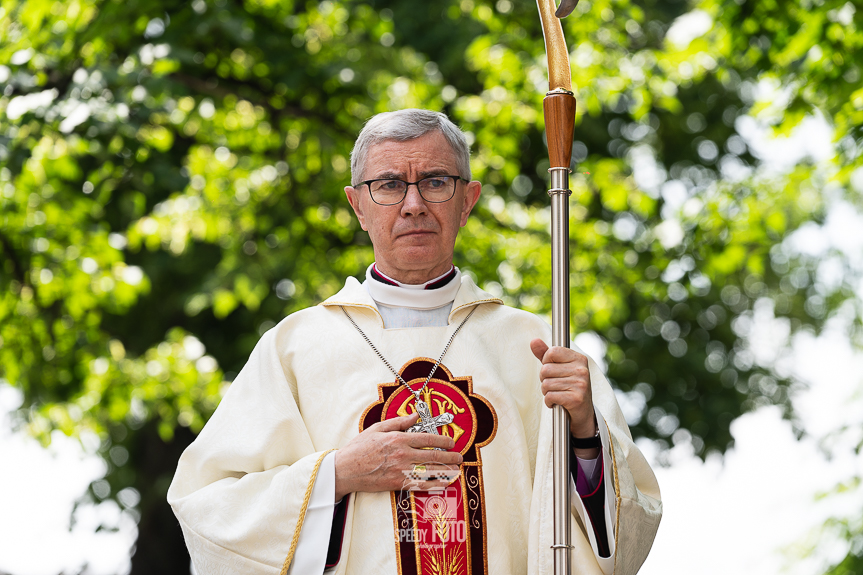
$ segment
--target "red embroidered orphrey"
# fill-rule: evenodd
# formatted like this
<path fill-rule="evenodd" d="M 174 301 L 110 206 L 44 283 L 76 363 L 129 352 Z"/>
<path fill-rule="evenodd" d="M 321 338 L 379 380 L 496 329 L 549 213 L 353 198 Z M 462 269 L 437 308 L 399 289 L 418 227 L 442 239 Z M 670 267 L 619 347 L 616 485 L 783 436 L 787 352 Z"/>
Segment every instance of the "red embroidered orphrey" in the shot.
<path fill-rule="evenodd" d="M 441 363 L 422 393 L 423 399 L 430 408 L 433 416 L 438 416 L 445 412 L 453 414 L 453 422 L 439 427 L 439 433 L 455 439 L 454 450 L 462 453 L 463 459 L 458 478 L 443 491 L 410 491 L 411 475 L 406 473 L 405 489 L 391 494 L 397 562 L 400 575 L 479 575 L 488 573 L 485 505 L 480 448 L 491 442 L 496 434 L 497 418 L 494 409 L 486 399 L 472 392 L 472 377 L 453 377 L 450 371 Z M 378 422 L 414 413 L 416 398 L 399 381 L 378 384 L 379 400 L 368 407 L 360 419 L 360 432 Z M 436 362 L 428 358 L 416 358 L 405 364 L 398 373 L 413 389 L 422 384 Z"/>

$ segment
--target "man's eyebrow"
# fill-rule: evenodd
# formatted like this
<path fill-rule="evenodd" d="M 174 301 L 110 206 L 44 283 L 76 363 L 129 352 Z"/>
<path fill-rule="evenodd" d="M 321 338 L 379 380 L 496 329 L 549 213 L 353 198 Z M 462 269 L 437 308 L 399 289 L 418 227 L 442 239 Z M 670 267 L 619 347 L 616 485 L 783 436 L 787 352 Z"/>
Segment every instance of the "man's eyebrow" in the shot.
<path fill-rule="evenodd" d="M 439 168 L 420 172 L 419 174 L 420 178 L 435 176 L 451 175 L 452 171 L 445 168 Z"/>
<path fill-rule="evenodd" d="M 452 175 L 450 170 L 446 168 L 434 168 L 436 169 L 425 170 L 418 173 L 419 180 L 420 179 L 433 176 Z M 397 179 L 406 180 L 406 175 L 402 172 L 387 171 L 389 172 L 384 172 L 371 179 Z"/>
<path fill-rule="evenodd" d="M 404 174 L 399 172 L 384 172 L 371 179 L 404 179 Z"/>

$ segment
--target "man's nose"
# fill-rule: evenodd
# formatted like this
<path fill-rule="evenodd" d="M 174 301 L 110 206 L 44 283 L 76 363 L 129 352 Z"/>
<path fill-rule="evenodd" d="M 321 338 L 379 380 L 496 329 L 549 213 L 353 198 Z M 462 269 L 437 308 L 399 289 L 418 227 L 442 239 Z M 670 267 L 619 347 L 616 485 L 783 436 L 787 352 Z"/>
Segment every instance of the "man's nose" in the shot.
<path fill-rule="evenodd" d="M 403 216 L 415 216 L 427 213 L 427 206 L 425 201 L 422 197 L 416 184 L 410 184 L 407 189 L 405 198 L 402 203 L 402 207 L 401 212 Z"/>

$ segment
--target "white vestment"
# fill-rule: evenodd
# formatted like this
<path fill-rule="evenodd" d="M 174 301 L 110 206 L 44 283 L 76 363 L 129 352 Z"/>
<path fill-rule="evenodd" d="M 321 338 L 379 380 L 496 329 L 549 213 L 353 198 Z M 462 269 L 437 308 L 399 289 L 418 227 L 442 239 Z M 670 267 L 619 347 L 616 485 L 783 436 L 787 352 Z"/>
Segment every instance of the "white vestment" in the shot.
<path fill-rule="evenodd" d="M 477 288 L 469 278 L 463 278 L 451 310 L 449 326 L 384 330 L 381 317 L 367 291 L 351 277 L 343 290 L 320 305 L 291 315 L 262 337 L 249 361 L 229 389 L 213 417 L 183 455 L 167 497 L 179 519 L 198 575 L 221 573 L 276 574 L 294 557 L 320 465 L 328 450 L 340 448 L 357 434 L 365 410 L 378 399 L 378 385 L 393 381 L 393 375 L 369 347 L 337 306 L 344 306 L 373 343 L 396 369 L 417 357 L 437 357 L 458 324 L 475 306 L 479 306 L 453 343 L 442 364 L 456 376 L 470 376 L 474 390 L 494 408 L 497 435 L 481 449 L 489 574 L 552 573 L 551 411 L 543 405 L 538 376 L 540 365 L 527 345 L 535 336 L 550 341 L 548 325 L 531 314 L 503 306 L 501 301 Z M 658 485 L 645 459 L 636 448 L 607 380 L 591 359 L 591 382 L 604 452 L 607 524 L 614 534 L 609 561 L 599 558 L 580 498 L 572 497 L 573 574 L 635 574 L 650 549 L 661 515 Z M 350 495 L 340 557 L 335 573 L 398 573 L 389 493 L 356 493 Z"/>

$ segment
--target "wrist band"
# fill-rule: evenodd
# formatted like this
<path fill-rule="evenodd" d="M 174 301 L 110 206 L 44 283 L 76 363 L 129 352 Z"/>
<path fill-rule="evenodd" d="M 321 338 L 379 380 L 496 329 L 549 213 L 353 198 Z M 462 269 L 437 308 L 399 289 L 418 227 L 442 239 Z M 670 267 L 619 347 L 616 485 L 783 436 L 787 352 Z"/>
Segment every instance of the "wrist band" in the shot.
<path fill-rule="evenodd" d="M 572 447 L 579 449 L 601 448 L 601 442 L 598 426 L 595 435 L 588 438 L 579 438 L 575 437 L 571 434 L 570 440 Z"/>

